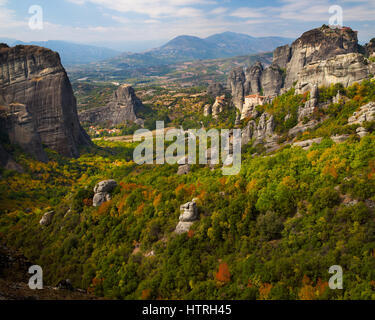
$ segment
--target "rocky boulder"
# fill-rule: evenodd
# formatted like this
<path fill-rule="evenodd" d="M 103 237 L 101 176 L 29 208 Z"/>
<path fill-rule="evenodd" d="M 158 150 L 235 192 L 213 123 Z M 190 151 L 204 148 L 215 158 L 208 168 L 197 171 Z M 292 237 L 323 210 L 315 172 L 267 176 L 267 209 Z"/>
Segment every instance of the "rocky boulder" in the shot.
<path fill-rule="evenodd" d="M 274 133 L 275 125 L 274 117 L 265 112 L 259 118 L 258 125 L 255 120 L 250 120 L 247 125 L 242 132 L 242 145 L 249 143 L 250 140 L 254 140 L 253 146 L 262 143 L 273 143 L 276 137 Z"/>
<path fill-rule="evenodd" d="M 357 124 L 361 124 L 364 122 L 368 122 L 375 121 L 375 102 L 371 102 L 359 108 L 359 111 L 353 113 L 353 117 L 352 115 L 348 120 L 348 124 L 350 125 Z"/>
<path fill-rule="evenodd" d="M 55 213 L 54 211 L 48 211 L 50 212 L 46 212 L 43 216 L 41 220 L 39 221 L 40 225 L 45 226 L 47 226 L 51 224 L 53 219 L 53 217 Z"/>
<path fill-rule="evenodd" d="M 217 118 L 221 112 L 223 112 L 225 105 L 226 105 L 225 96 L 218 96 L 220 97 L 216 97 L 215 103 L 213 105 L 211 109 L 212 110 L 212 114 L 213 118 Z"/>
<path fill-rule="evenodd" d="M 117 182 L 115 180 L 109 179 L 111 180 L 105 180 L 98 183 L 96 185 L 94 188 L 93 206 L 96 207 L 107 201 L 111 200 L 111 193 L 116 186 L 117 186 Z"/>
<path fill-rule="evenodd" d="M 190 202 L 188 202 L 180 206 L 180 211 L 181 213 L 179 217 L 179 222 L 177 226 L 176 227 L 175 231 L 177 234 L 181 234 L 189 231 L 190 228 L 194 222 L 198 220 L 198 211 L 195 199 L 194 199 Z"/>
<path fill-rule="evenodd" d="M 190 171 L 190 165 L 188 164 L 182 164 L 184 165 L 180 165 L 177 172 L 177 175 L 185 175 L 189 173 Z"/>
<path fill-rule="evenodd" d="M 291 145 L 295 147 L 300 147 L 305 150 L 307 150 L 315 143 L 320 144 L 323 139 L 324 138 L 319 137 L 319 138 L 312 139 L 301 141 L 296 142 Z"/>
<path fill-rule="evenodd" d="M 207 103 L 204 107 L 204 116 L 206 117 L 212 114 L 212 106 L 208 104 Z"/>
<path fill-rule="evenodd" d="M 315 109 L 318 105 L 319 94 L 318 91 L 318 86 L 315 84 L 310 92 L 310 99 L 306 102 L 304 106 L 298 108 L 298 121 L 303 121 L 305 118 L 309 118 L 313 113 Z"/>

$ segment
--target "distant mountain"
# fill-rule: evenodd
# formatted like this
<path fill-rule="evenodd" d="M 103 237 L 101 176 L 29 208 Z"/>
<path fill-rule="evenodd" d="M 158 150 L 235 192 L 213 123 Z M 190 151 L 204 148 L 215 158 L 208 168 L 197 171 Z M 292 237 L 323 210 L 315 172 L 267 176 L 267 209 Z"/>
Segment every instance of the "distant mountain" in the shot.
<path fill-rule="evenodd" d="M 291 43 L 295 39 L 278 37 L 267 37 L 257 38 L 244 34 L 228 32 L 216 34 L 206 38 L 201 38 L 193 36 L 182 35 L 175 38 L 160 47 L 141 53 L 134 54 L 130 53 L 124 53 L 110 61 L 114 64 L 122 67 L 143 66 L 147 67 L 157 65 L 162 65 L 187 61 L 224 58 L 247 55 L 272 51 L 279 46 Z"/>
<path fill-rule="evenodd" d="M 221 52 L 224 52 L 229 55 L 240 55 L 252 53 L 266 52 L 273 51 L 276 47 L 291 43 L 295 40 L 291 38 L 275 37 L 261 37 L 259 38 L 250 36 L 246 34 L 235 33 L 231 32 L 223 32 L 225 33 L 217 34 L 213 35 L 205 39 L 209 43 L 216 45 Z"/>
<path fill-rule="evenodd" d="M 80 64 L 86 64 L 103 60 L 109 59 L 119 54 L 120 52 L 111 49 L 89 45 L 73 43 L 64 41 L 53 40 L 47 41 L 41 41 L 23 42 L 18 40 L 7 38 L 0 38 L 0 42 L 6 43 L 10 46 L 19 45 L 19 44 L 26 45 L 35 45 L 48 48 L 59 53 L 61 58 L 63 66 L 68 66 Z"/>

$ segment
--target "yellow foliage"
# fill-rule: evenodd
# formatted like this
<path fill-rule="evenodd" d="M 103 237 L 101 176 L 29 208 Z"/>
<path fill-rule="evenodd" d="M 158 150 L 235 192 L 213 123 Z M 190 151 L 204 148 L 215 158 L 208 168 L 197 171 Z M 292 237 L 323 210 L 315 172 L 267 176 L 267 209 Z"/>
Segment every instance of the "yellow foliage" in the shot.
<path fill-rule="evenodd" d="M 273 286 L 272 284 L 266 283 L 262 283 L 259 288 L 259 299 L 262 300 L 267 300 L 269 296 L 271 290 Z"/>

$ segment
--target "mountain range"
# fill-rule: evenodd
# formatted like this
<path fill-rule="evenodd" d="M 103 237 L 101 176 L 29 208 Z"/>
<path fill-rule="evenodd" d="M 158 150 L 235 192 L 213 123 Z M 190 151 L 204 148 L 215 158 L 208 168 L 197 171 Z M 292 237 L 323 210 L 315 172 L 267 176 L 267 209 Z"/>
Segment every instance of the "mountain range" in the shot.
<path fill-rule="evenodd" d="M 74 43 L 70 42 L 57 40 L 41 41 L 23 42 L 15 39 L 5 38 L 0 38 L 0 42 L 6 43 L 10 46 L 21 45 L 34 45 L 47 48 L 52 50 L 58 52 L 61 58 L 63 65 L 68 66 L 80 64 L 86 64 L 103 60 L 109 59 L 121 53 L 119 52 L 108 48 L 90 45 Z"/>
<path fill-rule="evenodd" d="M 128 66 L 144 66 L 148 67 L 151 66 L 169 64 L 178 62 L 224 58 L 252 54 L 256 53 L 273 51 L 276 47 L 291 43 L 294 39 L 279 37 L 265 37 L 257 38 L 245 34 L 229 32 L 223 32 L 225 33 L 215 34 L 206 38 L 202 38 L 186 35 L 182 35 L 175 38 L 160 47 L 140 53 L 124 53 L 108 61 L 121 67 Z"/>
<path fill-rule="evenodd" d="M 291 43 L 294 39 L 279 37 L 264 37 L 258 38 L 243 34 L 230 32 L 218 33 L 206 38 L 184 35 L 179 36 L 159 47 L 139 53 L 126 52 L 122 53 L 118 51 L 101 46 L 88 45 L 57 40 L 24 42 L 10 38 L 0 38 L 0 42 L 6 43 L 10 46 L 20 45 L 35 45 L 48 48 L 59 53 L 64 66 L 70 66 L 84 64 L 108 60 L 110 64 L 122 67 L 145 67 L 161 65 L 165 65 L 178 62 L 224 58 L 272 51 L 279 46 Z"/>

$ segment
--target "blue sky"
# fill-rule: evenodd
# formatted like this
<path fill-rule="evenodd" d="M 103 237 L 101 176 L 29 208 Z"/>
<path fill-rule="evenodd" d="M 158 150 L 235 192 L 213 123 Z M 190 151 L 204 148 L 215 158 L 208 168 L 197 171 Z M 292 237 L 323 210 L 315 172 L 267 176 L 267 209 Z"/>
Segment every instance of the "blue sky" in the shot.
<path fill-rule="evenodd" d="M 331 5 L 338 5 L 342 7 L 344 24 L 358 30 L 360 41 L 365 42 L 375 36 L 375 0 L 366 1 L 362 0 L 343 0 L 339 1 L 323 0 L 275 0 L 271 1 L 225 0 L 221 1 L 217 0 L 0 0 L 0 37 L 14 38 L 25 41 L 42 40 L 65 40 L 84 43 L 106 44 L 110 45 L 119 44 L 123 50 L 133 48 L 136 43 L 143 43 L 144 47 L 156 45 L 181 34 L 186 34 L 204 37 L 218 32 L 231 31 L 244 33 L 254 36 L 282 36 L 296 38 L 305 31 L 323 24 L 328 24 L 331 15 L 328 11 Z M 43 10 L 43 30 L 30 30 L 28 22 L 31 16 L 28 11 L 31 5 L 39 5 Z"/>

